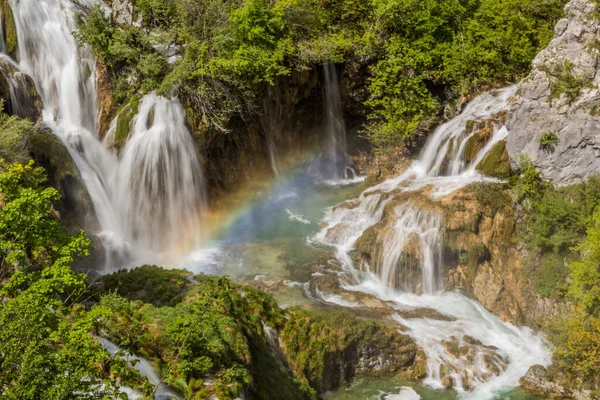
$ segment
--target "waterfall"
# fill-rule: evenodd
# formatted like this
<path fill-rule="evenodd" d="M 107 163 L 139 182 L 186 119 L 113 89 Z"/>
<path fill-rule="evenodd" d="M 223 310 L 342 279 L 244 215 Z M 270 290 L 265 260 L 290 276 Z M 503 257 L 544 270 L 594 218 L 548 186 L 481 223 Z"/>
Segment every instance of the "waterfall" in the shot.
<path fill-rule="evenodd" d="M 177 99 L 168 99 L 152 94 L 146 96 L 141 102 L 134 126 L 120 160 L 115 150 L 100 141 L 97 129 L 96 72 L 94 57 L 87 47 L 79 47 L 71 34 L 76 28 L 76 6 L 69 0 L 9 0 L 17 28 L 19 70 L 32 77 L 43 103 L 43 121 L 64 143 L 78 168 L 92 200 L 99 224 L 97 233 L 106 248 L 106 268 L 116 268 L 130 263 L 157 262 L 159 253 L 171 250 L 185 236 L 198 230 L 198 213 L 203 206 L 203 183 L 202 172 L 193 141 L 185 125 L 184 111 Z M 94 0 L 79 0 L 78 6 L 93 6 Z"/>
<path fill-rule="evenodd" d="M 326 147 L 327 177 L 336 180 L 352 178 L 355 176 L 348 176 L 347 153 L 347 144 L 345 123 L 340 95 L 337 71 L 333 64 L 327 64 L 323 66 L 324 72 L 324 82 L 327 142 Z"/>
<path fill-rule="evenodd" d="M 416 192 L 426 187 L 430 187 L 431 197 L 438 198 L 475 182 L 489 180 L 476 171 L 477 164 L 494 145 L 507 135 L 506 127 L 495 125 L 492 138 L 468 166 L 463 159 L 464 149 L 470 139 L 477 131 L 469 132 L 468 127 L 475 121 L 489 121 L 508 107 L 508 102 L 516 90 L 516 85 L 499 91 L 487 93 L 473 100 L 460 115 L 440 126 L 433 132 L 420 155 L 404 173 L 397 177 L 383 182 L 363 192 L 358 199 L 352 200 L 346 206 L 342 205 L 329 210 L 324 221 L 325 227 L 314 237 L 319 241 L 347 252 L 351 251 L 358 240 L 367 229 L 380 222 L 385 208 L 392 198 L 391 194 L 399 192 Z M 440 227 L 435 225 L 441 222 L 441 218 L 431 216 L 424 218 L 418 215 L 421 211 L 409 201 L 400 207 L 407 209 L 398 211 L 399 219 L 394 229 L 396 233 L 388 241 L 398 244 L 395 239 L 408 235 L 415 234 L 422 236 L 430 232 L 441 232 Z M 429 248 L 427 243 L 422 243 L 421 250 L 426 257 L 430 250 L 435 252 L 429 259 L 433 266 L 424 261 L 423 268 L 433 271 L 441 271 L 441 257 L 439 244 Z M 442 279 L 438 277 L 424 279 L 422 286 L 427 294 L 442 288 L 437 284 L 429 284 Z M 379 264 L 397 262 L 403 253 L 401 248 L 395 256 L 380 260 Z M 388 265 L 384 267 L 376 266 L 376 270 L 383 272 L 393 270 L 392 266 Z M 390 279 L 390 286 L 395 286 L 391 280 L 395 279 L 392 273 L 385 276 Z M 447 170 L 451 172 L 447 175 L 443 175 Z M 390 247 L 383 243 L 384 248 Z"/>
<path fill-rule="evenodd" d="M 432 293 L 442 289 L 442 285 L 440 271 L 442 259 L 442 240 L 443 232 L 441 215 L 434 211 L 418 209 L 411 205 L 396 209 L 397 220 L 391 231 L 384 233 L 381 244 L 381 254 L 374 272 L 382 278 L 391 287 L 399 288 L 412 293 L 420 292 L 425 293 Z M 418 279 L 412 279 L 411 274 L 416 269 Z M 407 248 L 411 252 L 410 257 L 402 257 L 407 255 Z"/>
<path fill-rule="evenodd" d="M 117 171 L 115 201 L 119 206 L 118 210 L 120 219 L 126 222 L 127 236 L 145 246 L 175 245 L 196 232 L 195 217 L 201 211 L 203 198 L 201 168 L 197 157 L 193 140 L 185 125 L 185 116 L 182 108 L 177 100 L 170 100 L 151 94 L 144 98 L 135 117 L 133 130 L 125 147 Z"/>
<path fill-rule="evenodd" d="M 408 332 L 425 350 L 428 360 L 428 376 L 424 383 L 435 388 L 452 387 L 464 397 L 479 399 L 494 399 L 499 390 L 518 385 L 518 381 L 533 364 L 549 364 L 551 357 L 543 341 L 526 328 L 518 328 L 502 322 L 477 303 L 455 292 L 443 292 L 442 278 L 443 246 L 443 219 L 435 204 L 435 200 L 475 182 L 495 181 L 481 175 L 475 168 L 493 146 L 508 135 L 506 128 L 492 122 L 507 109 L 517 87 L 513 86 L 497 91 L 488 92 L 471 101 L 461 114 L 440 126 L 432 133 L 420 155 L 403 174 L 368 189 L 357 198 L 327 210 L 321 230 L 312 238 L 316 241 L 333 247 L 347 274 L 341 283 L 348 290 L 365 292 L 392 303 L 400 310 L 420 308 L 430 308 L 453 317 L 454 321 L 394 316 L 397 322 L 408 328 Z M 375 257 L 356 268 L 350 254 L 363 234 L 370 228 L 387 229 L 378 225 L 387 212 L 387 218 L 395 218 L 395 224 L 377 236 Z M 468 161 L 465 153 L 470 139 L 478 133 L 473 124 L 482 124 L 491 129 L 487 142 Z"/>

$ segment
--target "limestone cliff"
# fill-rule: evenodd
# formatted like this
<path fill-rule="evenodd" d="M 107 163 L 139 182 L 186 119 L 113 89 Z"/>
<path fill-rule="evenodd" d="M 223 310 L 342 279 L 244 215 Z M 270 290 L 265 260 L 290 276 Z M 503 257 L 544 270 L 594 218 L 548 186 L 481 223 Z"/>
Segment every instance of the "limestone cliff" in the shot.
<path fill-rule="evenodd" d="M 599 69 L 600 35 L 596 4 L 589 0 L 572 0 L 565 7 L 566 17 L 558 22 L 555 31 L 555 37 L 547 48 L 540 52 L 533 62 L 531 74 L 519 84 L 519 94 L 514 102 L 508 127 L 510 131 L 507 147 L 513 169 L 518 167 L 521 154 L 526 154 L 544 177 L 560 185 L 573 184 L 590 175 L 600 173 L 600 92 L 598 86 L 600 79 Z"/>

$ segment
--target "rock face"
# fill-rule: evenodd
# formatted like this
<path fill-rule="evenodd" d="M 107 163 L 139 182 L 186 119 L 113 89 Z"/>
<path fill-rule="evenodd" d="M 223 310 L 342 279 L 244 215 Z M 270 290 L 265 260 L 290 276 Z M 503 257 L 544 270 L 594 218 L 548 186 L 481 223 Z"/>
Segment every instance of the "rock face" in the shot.
<path fill-rule="evenodd" d="M 320 394 L 349 383 L 356 377 L 373 376 L 390 376 L 409 369 L 419 368 L 417 357 L 418 348 L 410 337 L 398 332 L 397 327 L 357 318 L 348 312 L 299 311 L 292 312 L 280 337 L 283 352 L 292 370 L 296 376 L 304 377 L 313 388 Z"/>
<path fill-rule="evenodd" d="M 572 0 L 565 7 L 566 17 L 558 22 L 555 31 L 555 37 L 548 47 L 534 59 L 531 74 L 519 84 L 519 93 L 511 111 L 511 118 L 507 126 L 510 132 L 507 147 L 512 167 L 517 168 L 522 154 L 526 154 L 544 177 L 560 185 L 573 184 L 593 174 L 600 173 L 600 92 L 598 88 L 600 77 L 598 73 L 600 49 L 600 33 L 595 2 L 588 0 Z M 556 140 L 542 140 L 556 135 Z"/>

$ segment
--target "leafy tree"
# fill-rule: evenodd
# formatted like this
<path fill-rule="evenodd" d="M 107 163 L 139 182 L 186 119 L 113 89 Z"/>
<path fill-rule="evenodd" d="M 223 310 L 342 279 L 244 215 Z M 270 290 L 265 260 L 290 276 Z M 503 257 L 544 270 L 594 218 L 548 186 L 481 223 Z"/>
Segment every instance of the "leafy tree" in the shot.
<path fill-rule="evenodd" d="M 600 310 L 600 210 L 594 214 L 594 220 L 593 224 L 587 232 L 587 236 L 584 242 L 575 248 L 582 256 L 581 260 L 571 263 L 571 278 L 572 282 L 569 293 L 592 314 L 597 314 Z"/>
<path fill-rule="evenodd" d="M 114 381 L 108 379 L 107 368 L 112 364 L 107 354 L 91 335 L 99 317 L 111 311 L 103 308 L 88 313 L 78 302 L 86 290 L 87 277 L 72 270 L 70 265 L 75 257 L 89 254 L 90 242 L 82 231 L 76 236 L 68 235 L 52 206 L 52 202 L 59 199 L 55 189 L 42 187 L 46 177 L 42 169 L 34 167 L 32 162 L 25 164 L 8 164 L 2 160 L 0 164 L 0 192 L 2 196 L 0 207 L 0 266 L 0 397 L 8 399 L 37 399 L 97 398 L 101 394 L 117 394 L 118 389 Z"/>

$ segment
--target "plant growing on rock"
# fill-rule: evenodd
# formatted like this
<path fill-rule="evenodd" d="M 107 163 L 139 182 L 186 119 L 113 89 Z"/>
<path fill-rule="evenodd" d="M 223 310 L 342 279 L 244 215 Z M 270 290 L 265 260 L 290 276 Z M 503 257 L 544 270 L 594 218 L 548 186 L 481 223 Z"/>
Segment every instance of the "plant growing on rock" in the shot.
<path fill-rule="evenodd" d="M 558 135 L 554 132 L 550 131 L 546 131 L 539 137 L 538 142 L 540 146 L 540 148 L 548 151 L 552 149 L 557 144 L 559 139 Z"/>
<path fill-rule="evenodd" d="M 574 64 L 570 61 L 566 61 L 563 63 L 557 63 L 551 68 L 545 67 L 540 69 L 546 73 L 550 79 L 550 93 L 549 100 L 551 103 L 555 100 L 564 98 L 569 106 L 573 104 L 581 95 L 581 94 L 584 89 L 592 87 L 590 80 L 584 76 L 576 76 L 574 73 Z"/>

